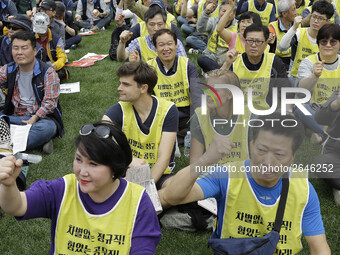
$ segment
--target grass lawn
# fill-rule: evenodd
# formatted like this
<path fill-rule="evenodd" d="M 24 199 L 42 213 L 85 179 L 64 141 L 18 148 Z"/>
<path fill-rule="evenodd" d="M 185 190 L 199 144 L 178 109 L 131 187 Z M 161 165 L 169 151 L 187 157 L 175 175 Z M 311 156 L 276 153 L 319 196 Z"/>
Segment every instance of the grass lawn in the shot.
<path fill-rule="evenodd" d="M 121 63 L 113 62 L 108 58 L 97 62 L 94 66 L 85 68 L 70 67 L 70 82 L 80 81 L 81 92 L 74 94 L 61 94 L 60 101 L 63 111 L 63 117 L 65 128 L 65 136 L 61 139 L 54 139 L 54 154 L 47 156 L 43 155 L 42 163 L 30 166 L 27 182 L 28 186 L 36 180 L 41 179 L 51 180 L 73 172 L 72 165 L 75 150 L 74 141 L 82 124 L 94 122 L 100 120 L 106 110 L 118 101 L 118 94 L 116 90 L 119 83 L 115 73 Z M 48 254 L 50 243 L 50 219 L 37 219 L 18 223 L 13 217 L 6 215 L 0 221 L 0 255 Z M 162 229 L 163 237 L 157 249 L 157 254 L 167 255 L 172 254 L 213 254 L 207 247 L 207 242 L 210 232 L 192 233 Z M 331 191 L 321 180 L 311 179 L 320 199 L 322 213 L 328 241 L 333 254 L 340 254 L 340 244 L 339 235 L 340 209 L 334 205 Z M 108 54 L 113 26 L 112 24 L 110 28 L 93 36 L 84 37 L 82 42 L 76 50 L 72 50 L 68 57 L 69 63 L 90 52 L 101 54 Z M 305 141 L 297 156 L 296 161 L 305 165 L 312 162 L 313 158 L 320 153 L 321 148 Z M 176 171 L 185 166 L 189 160 L 181 158 L 177 160 Z M 310 254 L 303 240 L 305 248 L 300 254 Z M 197 56 L 190 56 L 191 60 L 196 64 Z M 40 150 L 33 153 L 41 154 Z"/>

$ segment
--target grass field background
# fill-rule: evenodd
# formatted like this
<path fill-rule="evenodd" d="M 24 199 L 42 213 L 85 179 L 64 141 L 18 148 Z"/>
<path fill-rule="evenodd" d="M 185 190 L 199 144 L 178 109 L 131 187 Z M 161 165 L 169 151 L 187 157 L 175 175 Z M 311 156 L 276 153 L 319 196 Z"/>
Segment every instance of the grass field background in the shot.
<path fill-rule="evenodd" d="M 107 109 L 118 101 L 117 88 L 119 84 L 119 80 L 115 74 L 117 70 L 122 63 L 114 62 L 107 57 L 106 59 L 96 62 L 94 66 L 85 68 L 70 67 L 70 82 L 80 81 L 80 93 L 70 94 L 61 94 L 60 101 L 63 111 L 63 117 L 65 128 L 65 136 L 61 139 L 54 139 L 54 153 L 48 156 L 44 155 L 41 163 L 30 166 L 27 181 L 28 186 L 36 180 L 42 179 L 51 180 L 73 172 L 72 165 L 75 150 L 74 141 L 82 124 L 94 122 L 101 119 Z M 48 254 L 50 243 L 50 219 L 37 219 L 21 222 L 17 222 L 12 216 L 6 215 L 0 221 L 0 255 L 15 255 Z M 210 232 L 193 233 L 162 229 L 163 236 L 156 253 L 161 255 L 176 254 L 213 254 L 207 247 L 207 242 Z M 322 214 L 327 235 L 327 239 L 333 254 L 340 254 L 340 240 L 339 235 L 340 209 L 334 205 L 331 190 L 321 180 L 310 178 L 319 196 Z M 90 52 L 100 54 L 108 54 L 113 26 L 112 24 L 110 28 L 95 35 L 84 37 L 80 45 L 68 55 L 69 63 Z M 296 162 L 309 165 L 321 151 L 321 147 L 312 145 L 306 140 L 297 155 Z M 181 159 L 176 159 L 176 171 L 187 165 L 188 159 L 182 157 Z M 299 254 L 310 254 L 306 244 L 303 239 L 305 249 Z M 196 64 L 197 56 L 190 56 L 191 61 Z M 41 151 L 33 151 L 37 154 L 41 154 Z"/>

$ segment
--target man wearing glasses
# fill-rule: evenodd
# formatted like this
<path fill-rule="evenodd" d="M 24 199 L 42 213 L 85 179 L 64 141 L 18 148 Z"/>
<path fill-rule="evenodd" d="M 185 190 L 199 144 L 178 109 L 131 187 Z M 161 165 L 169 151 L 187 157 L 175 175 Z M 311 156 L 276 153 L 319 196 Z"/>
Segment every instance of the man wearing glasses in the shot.
<path fill-rule="evenodd" d="M 14 61 L 12 54 L 11 45 L 11 37 L 16 33 L 20 31 L 25 31 L 32 32 L 32 22 L 26 15 L 22 14 L 16 14 L 12 19 L 5 22 L 4 22 L 8 30 L 8 36 L 4 36 L 0 38 L 0 57 L 1 65 L 4 65 Z"/>
<path fill-rule="evenodd" d="M 312 11 L 309 28 L 298 28 L 302 20 L 301 16 L 296 17 L 293 25 L 288 31 L 282 38 L 280 42 L 278 47 L 280 51 L 284 51 L 291 47 L 291 52 L 290 75 L 292 78 L 293 85 L 295 85 L 295 80 L 301 61 L 310 55 L 318 53 L 319 49 L 317 44 L 316 39 L 318 32 L 322 26 L 329 22 L 329 19 L 333 16 L 334 12 L 333 5 L 325 1 L 317 1 L 312 7 Z"/>
<path fill-rule="evenodd" d="M 245 103 L 247 103 L 247 98 L 248 88 L 252 87 L 252 102 L 255 109 L 260 110 L 268 110 L 272 104 L 272 87 L 290 87 L 290 84 L 282 60 L 273 53 L 263 53 L 268 45 L 269 31 L 267 27 L 254 23 L 245 29 L 244 33 L 245 43 L 245 52 L 242 54 L 238 54 L 238 51 L 234 49 L 227 52 L 225 65 L 221 68 L 231 69 L 236 73 L 240 80 L 242 90 L 245 95 Z"/>

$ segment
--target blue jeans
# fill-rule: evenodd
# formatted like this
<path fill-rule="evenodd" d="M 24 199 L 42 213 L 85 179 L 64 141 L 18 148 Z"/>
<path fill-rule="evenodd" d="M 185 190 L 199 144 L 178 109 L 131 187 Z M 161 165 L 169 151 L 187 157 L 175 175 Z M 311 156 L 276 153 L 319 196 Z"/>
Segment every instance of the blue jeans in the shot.
<path fill-rule="evenodd" d="M 313 108 L 310 103 L 306 103 L 302 105 L 313 115 L 307 115 L 303 114 L 299 108 L 295 107 L 293 111 L 294 115 L 299 119 L 300 119 L 305 126 L 311 129 L 322 137 L 325 135 L 324 128 L 325 126 L 317 123 L 314 118 L 316 110 L 314 106 Z"/>
<path fill-rule="evenodd" d="M 186 34 L 187 35 L 189 35 L 195 31 L 195 27 L 189 25 L 189 23 L 186 18 L 181 17 L 183 16 L 178 16 L 177 19 L 178 23 L 182 26 L 181 27 L 182 32 Z"/>
<path fill-rule="evenodd" d="M 180 25 L 184 24 L 188 24 L 188 20 L 185 18 L 181 16 L 178 16 L 177 19 L 178 24 Z"/>
<path fill-rule="evenodd" d="M 35 123 L 33 124 L 29 132 L 27 144 L 27 150 L 35 149 L 40 147 L 46 143 L 55 136 L 57 131 L 57 127 L 54 121 L 50 119 L 40 119 Z M 25 125 L 27 124 L 20 122 L 23 120 L 29 120 L 31 116 L 9 116 L 10 122 L 11 124 L 20 125 Z"/>
<path fill-rule="evenodd" d="M 94 21 L 93 25 L 91 24 L 90 20 L 83 20 L 83 21 L 79 23 L 80 22 L 75 21 L 75 24 L 80 28 L 91 29 L 92 27 L 92 26 L 96 26 L 100 29 L 105 26 L 110 24 L 111 20 L 111 19 L 110 15 L 107 15 L 107 16 L 98 20 Z"/>
<path fill-rule="evenodd" d="M 65 49 L 69 49 L 73 44 L 77 44 L 81 42 L 82 38 L 80 35 L 76 35 L 71 37 L 70 38 L 65 40 L 66 41 L 65 44 Z"/>
<path fill-rule="evenodd" d="M 206 49 L 207 45 L 205 42 L 194 36 L 188 36 L 186 39 L 186 44 L 191 48 L 198 49 L 201 53 Z"/>
<path fill-rule="evenodd" d="M 198 57 L 197 61 L 198 65 L 202 68 L 202 70 L 206 73 L 213 70 L 218 69 L 222 68 L 221 67 L 217 62 L 208 57 L 204 55 L 202 55 Z"/>

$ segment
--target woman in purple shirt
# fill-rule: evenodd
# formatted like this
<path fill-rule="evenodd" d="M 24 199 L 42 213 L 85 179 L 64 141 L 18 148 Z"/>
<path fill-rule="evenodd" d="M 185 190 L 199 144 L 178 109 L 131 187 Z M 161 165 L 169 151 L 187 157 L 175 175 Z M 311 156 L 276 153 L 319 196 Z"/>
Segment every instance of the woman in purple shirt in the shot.
<path fill-rule="evenodd" d="M 17 160 L 12 156 L 6 157 L 0 160 L 0 206 L 9 214 L 16 216 L 18 220 L 22 220 L 40 217 L 51 218 L 51 241 L 50 254 L 72 254 L 76 253 L 87 254 L 154 254 L 161 237 L 160 229 L 156 213 L 149 197 L 141 186 L 128 182 L 123 178 L 132 159 L 131 149 L 123 132 L 112 124 L 104 121 L 92 124 L 86 124 L 82 127 L 76 140 L 76 151 L 73 166 L 74 173 L 51 181 L 40 180 L 32 184 L 26 192 L 19 192 L 15 180 L 21 170 L 22 160 Z"/>

